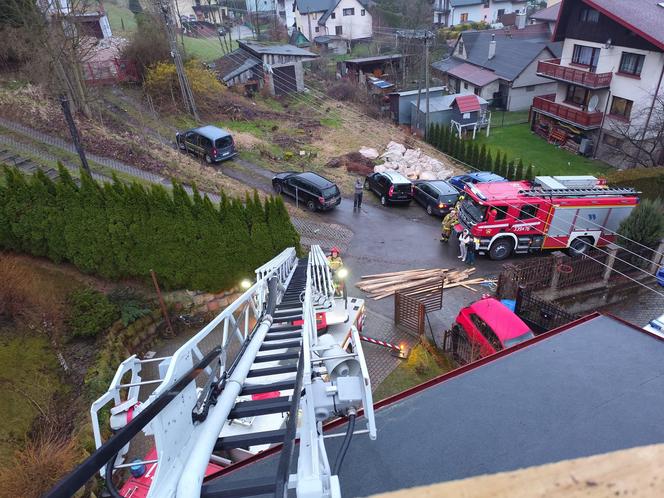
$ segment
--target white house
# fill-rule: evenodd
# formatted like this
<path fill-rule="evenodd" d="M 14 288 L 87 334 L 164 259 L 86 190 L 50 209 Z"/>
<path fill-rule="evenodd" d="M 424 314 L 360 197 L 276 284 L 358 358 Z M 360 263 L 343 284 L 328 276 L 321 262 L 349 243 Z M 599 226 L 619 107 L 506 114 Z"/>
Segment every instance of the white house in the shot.
<path fill-rule="evenodd" d="M 664 6 L 657 0 L 631 0 L 627 2 L 617 2 L 613 0 L 563 0 L 554 38 L 563 42 L 562 57 L 538 63 L 537 75 L 557 82 L 555 93 L 546 98 L 534 98 L 532 108 L 531 129 L 545 138 L 562 146 L 587 155 L 595 155 L 616 165 L 633 166 L 619 162 L 619 151 L 626 145 L 624 130 L 633 130 L 642 135 L 642 140 L 653 140 L 649 135 L 657 113 L 652 111 L 657 99 L 664 96 Z M 664 164 L 664 151 L 658 161 Z"/>
<path fill-rule="evenodd" d="M 372 28 L 372 17 L 366 7 L 365 0 L 295 0 L 294 7 L 295 11 L 294 22 L 294 27 L 302 32 L 310 40 L 323 35 L 336 35 L 348 41 L 352 41 L 371 38 L 373 33 Z"/>
<path fill-rule="evenodd" d="M 525 11 L 527 4 L 527 0 L 434 0 L 433 5 L 433 20 L 434 24 L 442 26 L 452 26 L 469 22 L 485 22 L 491 24 L 498 22 L 503 15 L 519 11 Z"/>

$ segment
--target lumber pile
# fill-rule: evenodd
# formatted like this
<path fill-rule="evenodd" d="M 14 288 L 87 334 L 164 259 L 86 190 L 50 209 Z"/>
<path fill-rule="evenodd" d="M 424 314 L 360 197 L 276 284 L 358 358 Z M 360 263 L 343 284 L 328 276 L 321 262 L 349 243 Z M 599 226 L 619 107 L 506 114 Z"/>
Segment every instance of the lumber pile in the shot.
<path fill-rule="evenodd" d="M 355 286 L 367 293 L 369 298 L 379 300 L 391 296 L 397 291 L 425 293 L 436 288 L 443 279 L 445 289 L 460 286 L 476 292 L 478 291 L 469 285 L 490 282 L 483 278 L 470 279 L 470 275 L 475 272 L 475 268 L 452 270 L 441 268 L 439 269 L 419 269 L 362 276 L 360 281 Z"/>

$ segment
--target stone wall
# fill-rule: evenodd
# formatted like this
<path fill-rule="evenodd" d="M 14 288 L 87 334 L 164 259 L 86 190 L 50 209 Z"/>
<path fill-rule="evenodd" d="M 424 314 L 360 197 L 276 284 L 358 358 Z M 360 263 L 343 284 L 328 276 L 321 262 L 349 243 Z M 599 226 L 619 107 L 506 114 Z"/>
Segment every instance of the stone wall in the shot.
<path fill-rule="evenodd" d="M 176 311 L 180 311 L 192 314 L 199 314 L 210 313 L 217 314 L 240 296 L 242 294 L 236 288 L 218 293 L 210 293 L 195 291 L 177 291 L 164 294 L 164 299 L 168 306 L 172 306 Z"/>

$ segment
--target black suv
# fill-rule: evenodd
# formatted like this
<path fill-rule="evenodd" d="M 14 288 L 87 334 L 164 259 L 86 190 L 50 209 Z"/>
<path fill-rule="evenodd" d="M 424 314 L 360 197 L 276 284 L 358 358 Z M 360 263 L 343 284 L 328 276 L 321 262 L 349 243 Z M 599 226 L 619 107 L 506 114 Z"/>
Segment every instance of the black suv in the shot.
<path fill-rule="evenodd" d="M 391 171 L 387 171 L 382 173 L 375 173 L 368 175 L 363 186 L 366 190 L 370 190 L 376 193 L 380 198 L 381 204 L 385 206 L 390 203 L 397 203 L 399 202 L 410 203 L 413 197 L 412 184 L 407 178 L 396 172 Z"/>
<path fill-rule="evenodd" d="M 459 193 L 455 187 L 449 183 L 443 180 L 425 181 L 414 181 L 414 191 L 413 195 L 415 200 L 424 207 L 429 215 L 436 214 L 442 216 L 448 213 L 455 205 L 459 197 Z"/>
<path fill-rule="evenodd" d="M 179 148 L 183 151 L 190 152 L 204 158 L 207 163 L 210 164 L 232 158 L 237 154 L 232 135 L 225 130 L 214 126 L 208 125 L 176 134 L 176 141 Z"/>
<path fill-rule="evenodd" d="M 298 203 L 304 203 L 310 211 L 323 210 L 328 210 L 333 208 L 340 204 L 341 200 L 341 196 L 340 191 L 336 184 L 317 174 L 312 172 L 305 172 L 301 173 L 293 172 L 278 173 L 272 180 L 273 189 L 278 193 L 282 193 L 290 196 L 297 200 Z"/>

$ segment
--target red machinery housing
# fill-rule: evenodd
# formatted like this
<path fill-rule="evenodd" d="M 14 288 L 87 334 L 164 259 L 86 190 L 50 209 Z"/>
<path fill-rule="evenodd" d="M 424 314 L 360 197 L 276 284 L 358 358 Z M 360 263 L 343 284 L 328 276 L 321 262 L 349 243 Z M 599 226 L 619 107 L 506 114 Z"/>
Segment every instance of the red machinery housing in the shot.
<path fill-rule="evenodd" d="M 466 196 L 459 213 L 459 221 L 479 242 L 478 250 L 480 254 L 488 254 L 493 260 L 502 260 L 514 253 L 530 253 L 548 249 L 569 249 L 570 253 L 577 255 L 587 252 L 589 248 L 605 246 L 615 241 L 615 232 L 621 223 L 639 202 L 638 192 L 628 188 L 609 188 L 596 178 L 587 176 L 538 177 L 533 181 L 500 182 L 465 185 Z"/>

